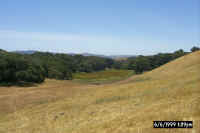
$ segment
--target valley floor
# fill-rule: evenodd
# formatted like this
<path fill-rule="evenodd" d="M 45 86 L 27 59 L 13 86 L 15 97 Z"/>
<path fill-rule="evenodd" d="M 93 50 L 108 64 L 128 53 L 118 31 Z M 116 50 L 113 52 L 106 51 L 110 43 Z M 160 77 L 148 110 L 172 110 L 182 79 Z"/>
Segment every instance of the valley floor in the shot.
<path fill-rule="evenodd" d="M 48 80 L 44 83 L 40 85 L 31 87 L 0 87 L 0 133 L 200 133 L 200 86 L 200 52 L 196 52 L 180 58 L 159 68 L 141 75 L 135 75 L 123 81 L 115 82 L 117 83 L 94 85 L 96 84 L 84 84 L 72 81 L 68 81 Z M 156 120 L 193 120 L 194 124 L 194 129 L 153 129 L 153 123 Z"/>

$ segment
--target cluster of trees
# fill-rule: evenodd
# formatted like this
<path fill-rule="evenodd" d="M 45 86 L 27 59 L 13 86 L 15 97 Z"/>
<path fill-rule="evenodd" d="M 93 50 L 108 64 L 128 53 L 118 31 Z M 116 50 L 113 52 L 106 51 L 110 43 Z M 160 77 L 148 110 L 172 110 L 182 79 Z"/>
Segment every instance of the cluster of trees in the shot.
<path fill-rule="evenodd" d="M 188 54 L 182 50 L 179 50 L 173 53 L 160 53 L 156 55 L 150 56 L 139 56 L 133 59 L 131 58 L 128 59 L 129 63 L 128 65 L 128 69 L 134 70 L 137 73 L 142 73 L 142 72 L 151 70 L 156 68 L 173 60 L 180 57 L 186 55 L 184 54 Z"/>
<path fill-rule="evenodd" d="M 5 50 L 0 50 L 0 83 L 21 82 L 28 82 L 39 83 L 43 82 L 46 78 L 50 78 L 64 80 L 71 80 L 73 77 L 73 73 L 82 72 L 87 72 L 87 73 L 96 71 L 100 71 L 109 68 L 134 70 L 138 74 L 147 71 L 151 70 L 171 61 L 188 53 L 181 50 L 176 51 L 173 53 L 160 53 L 156 55 L 149 56 L 145 56 L 139 55 L 141 56 L 132 57 L 122 61 L 118 61 L 111 59 L 93 56 L 89 56 L 75 55 L 74 56 L 65 54 L 56 54 L 45 52 L 38 52 L 31 54 L 20 54 L 9 52 L 3 51 Z M 194 47 L 190 50 L 193 52 L 200 50 L 198 47 Z"/>
<path fill-rule="evenodd" d="M 103 70 L 107 68 L 111 68 L 113 61 L 112 59 L 103 58 L 99 57 L 91 56 L 86 57 L 81 55 L 73 55 L 75 56 L 64 54 L 60 54 L 46 53 L 39 52 L 29 55 L 31 58 L 37 60 L 43 67 L 45 71 L 45 77 L 50 78 L 61 79 L 66 80 L 64 79 L 69 80 L 73 78 L 72 75 L 72 73 L 81 72 L 91 72 Z"/>
<path fill-rule="evenodd" d="M 45 78 L 44 71 L 43 67 L 39 64 L 36 62 L 24 57 L 24 56 L 17 54 L 11 54 L 1 50 L 0 53 L 0 82 L 6 83 L 11 82 L 34 82 L 39 83 L 43 82 Z"/>
<path fill-rule="evenodd" d="M 3 83 L 18 82 L 30 82 L 39 83 L 43 82 L 45 78 L 50 78 L 64 80 L 70 80 L 73 78 L 72 74 L 78 72 L 91 72 L 103 70 L 107 68 L 111 68 L 114 61 L 111 59 L 104 58 L 91 56 L 86 57 L 81 55 L 75 55 L 75 56 L 64 54 L 55 54 L 46 52 L 37 52 L 29 55 L 27 54 L 20 54 L 8 52 L 1 50 L 0 51 L 0 83 L 5 82 Z"/>
<path fill-rule="evenodd" d="M 200 49 L 199 47 L 193 46 L 195 47 L 191 48 L 191 52 L 199 51 Z"/>
<path fill-rule="evenodd" d="M 190 52 L 185 52 L 181 49 L 179 50 L 178 50 L 173 53 L 160 53 L 155 55 L 149 56 L 142 56 L 142 55 L 134 57 L 131 57 L 124 61 L 119 61 L 113 64 L 116 69 L 125 69 L 134 70 L 136 74 L 139 74 L 145 71 L 148 71 L 156 68 L 173 60 L 180 57 L 185 55 L 189 53 Z M 196 47 L 193 47 L 191 50 L 191 52 L 194 52 L 200 50 L 200 48 Z"/>

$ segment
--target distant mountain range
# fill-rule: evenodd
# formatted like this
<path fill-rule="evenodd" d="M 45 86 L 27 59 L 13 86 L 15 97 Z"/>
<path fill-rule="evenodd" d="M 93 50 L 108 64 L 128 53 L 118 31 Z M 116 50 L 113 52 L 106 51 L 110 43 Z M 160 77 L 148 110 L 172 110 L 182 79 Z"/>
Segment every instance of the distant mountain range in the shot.
<path fill-rule="evenodd" d="M 81 54 L 73 53 L 64 53 L 66 54 L 74 56 L 75 55 L 91 56 L 95 56 L 99 57 L 108 58 L 114 59 L 123 58 L 136 57 L 136 55 L 102 55 L 98 54 L 86 53 L 79 53 Z M 21 51 L 13 51 L 14 53 L 25 54 L 34 54 L 36 52 L 41 52 L 41 51 L 27 50 L 23 50 Z M 52 52 L 50 53 L 57 54 L 53 52 Z"/>

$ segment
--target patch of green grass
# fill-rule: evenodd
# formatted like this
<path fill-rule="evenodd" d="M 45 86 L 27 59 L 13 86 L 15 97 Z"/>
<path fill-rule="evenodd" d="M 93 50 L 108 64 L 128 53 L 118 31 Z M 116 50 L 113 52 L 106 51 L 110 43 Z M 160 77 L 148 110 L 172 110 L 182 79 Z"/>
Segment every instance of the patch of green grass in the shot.
<path fill-rule="evenodd" d="M 98 72 L 86 73 L 80 72 L 82 73 L 75 73 L 73 76 L 75 81 L 78 81 L 88 83 L 99 84 L 106 83 L 110 83 L 115 81 L 119 81 L 120 80 L 125 79 L 133 75 L 135 73 L 131 70 L 121 70 L 111 69 L 107 69 L 109 70 L 100 71 Z"/>

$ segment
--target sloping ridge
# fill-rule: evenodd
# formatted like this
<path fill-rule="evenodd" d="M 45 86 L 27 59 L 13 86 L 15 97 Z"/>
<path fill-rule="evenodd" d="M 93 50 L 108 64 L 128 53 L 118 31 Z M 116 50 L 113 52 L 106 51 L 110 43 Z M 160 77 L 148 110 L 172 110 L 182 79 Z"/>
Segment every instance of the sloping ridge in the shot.
<path fill-rule="evenodd" d="M 156 78 L 162 80 L 160 79 L 172 78 L 178 75 L 181 80 L 181 76 L 185 76 L 189 74 L 191 73 L 189 72 L 195 72 L 194 77 L 198 72 L 200 75 L 200 51 L 196 51 L 198 52 L 194 52 L 179 58 L 164 65 L 163 65 L 160 67 L 151 71 L 147 72 L 142 75 L 138 75 L 138 76 L 133 75 L 133 76 L 123 81 L 118 82 L 121 83 L 123 83 L 128 84 L 126 83 L 131 83 L 131 81 L 135 81 L 138 79 L 146 77 L 145 79 L 147 80 L 149 78 Z"/>
<path fill-rule="evenodd" d="M 200 67 L 200 51 L 196 51 L 198 52 L 191 53 L 185 56 L 179 58 L 154 70 L 148 73 L 151 74 L 156 74 L 160 73 L 161 75 L 165 77 L 166 76 L 172 76 L 178 74 L 186 74 L 192 70 L 197 70 L 198 68 L 199 71 L 196 72 L 200 72 L 199 65 Z"/>
<path fill-rule="evenodd" d="M 59 101 L 46 105 L 42 105 L 37 107 L 24 109 L 25 110 L 15 113 L 14 120 L 6 125 L 7 127 L 13 127 L 17 123 L 22 125 L 19 131 L 21 133 L 31 132 L 38 133 L 44 132 L 53 133 L 118 133 L 163 133 L 167 132 L 174 133 L 181 133 L 185 132 L 190 133 L 199 133 L 200 131 L 200 85 L 200 50 L 175 60 L 152 71 L 137 76 L 133 76 L 127 83 L 118 83 L 110 85 L 93 88 L 85 89 L 85 93 L 78 94 L 72 98 Z M 175 129 L 171 130 L 167 129 L 152 129 L 154 120 L 193 120 L 194 124 L 194 129 Z M 17 132 L 17 130 L 10 128 L 10 132 Z"/>

